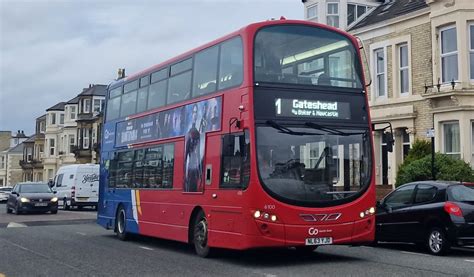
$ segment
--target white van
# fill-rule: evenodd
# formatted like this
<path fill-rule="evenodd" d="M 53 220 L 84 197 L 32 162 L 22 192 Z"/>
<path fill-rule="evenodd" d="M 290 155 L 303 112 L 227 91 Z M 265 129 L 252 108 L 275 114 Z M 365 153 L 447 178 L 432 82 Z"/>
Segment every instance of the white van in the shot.
<path fill-rule="evenodd" d="M 73 207 L 81 208 L 85 206 L 91 206 L 97 209 L 99 188 L 99 164 L 76 164 L 74 165 L 69 165 L 59 168 L 54 180 L 52 188 L 55 191 L 58 198 L 59 205 L 62 205 L 63 209 L 67 210 Z"/>

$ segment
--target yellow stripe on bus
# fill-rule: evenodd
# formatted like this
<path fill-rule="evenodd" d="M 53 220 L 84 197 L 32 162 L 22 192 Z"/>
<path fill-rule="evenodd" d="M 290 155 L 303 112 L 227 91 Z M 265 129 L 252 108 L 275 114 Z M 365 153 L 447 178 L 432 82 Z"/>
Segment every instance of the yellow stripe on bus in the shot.
<path fill-rule="evenodd" d="M 138 211 L 139 214 L 142 215 L 141 207 L 140 205 L 140 201 L 139 190 L 136 190 L 135 193 L 136 199 L 136 203 Z"/>

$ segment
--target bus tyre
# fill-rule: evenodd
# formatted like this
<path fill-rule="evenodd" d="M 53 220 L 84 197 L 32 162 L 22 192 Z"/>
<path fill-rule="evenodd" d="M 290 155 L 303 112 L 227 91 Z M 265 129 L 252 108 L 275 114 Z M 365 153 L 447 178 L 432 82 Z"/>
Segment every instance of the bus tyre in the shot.
<path fill-rule="evenodd" d="M 210 255 L 210 248 L 208 245 L 208 225 L 207 220 L 203 211 L 199 211 L 195 218 L 193 233 L 193 241 L 195 249 L 196 252 L 198 256 L 203 257 L 209 257 Z"/>
<path fill-rule="evenodd" d="M 115 228 L 116 236 L 121 240 L 127 240 L 128 236 L 127 232 L 126 231 L 126 222 L 125 209 L 121 206 L 120 205 L 116 218 L 116 224 Z"/>
<path fill-rule="evenodd" d="M 445 231 L 441 228 L 437 227 L 432 227 L 428 233 L 427 242 L 428 249 L 431 254 L 436 255 L 442 255 L 446 254 L 449 250 L 450 248 L 450 244 L 447 238 Z"/>

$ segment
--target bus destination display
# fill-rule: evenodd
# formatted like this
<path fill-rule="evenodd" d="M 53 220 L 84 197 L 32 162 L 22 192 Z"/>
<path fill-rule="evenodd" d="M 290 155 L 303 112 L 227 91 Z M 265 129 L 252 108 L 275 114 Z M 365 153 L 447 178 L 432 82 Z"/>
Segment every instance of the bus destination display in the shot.
<path fill-rule="evenodd" d="M 301 99 L 295 99 L 275 98 L 275 110 L 276 116 L 288 117 L 319 118 L 348 119 L 350 119 L 350 104 L 346 102 L 332 101 L 309 100 Z"/>

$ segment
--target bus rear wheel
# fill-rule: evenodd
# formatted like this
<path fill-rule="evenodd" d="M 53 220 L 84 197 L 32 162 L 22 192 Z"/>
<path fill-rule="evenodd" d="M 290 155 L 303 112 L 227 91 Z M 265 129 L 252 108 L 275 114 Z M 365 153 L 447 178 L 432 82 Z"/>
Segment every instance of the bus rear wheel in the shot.
<path fill-rule="evenodd" d="M 123 207 L 121 205 L 117 212 L 116 219 L 115 230 L 117 238 L 118 238 L 121 240 L 127 240 L 128 236 L 127 232 L 126 231 L 126 220 L 125 211 Z"/>
<path fill-rule="evenodd" d="M 207 220 L 203 211 L 200 211 L 197 215 L 194 222 L 193 237 L 193 241 L 195 249 L 196 252 L 198 256 L 203 257 L 209 257 L 210 255 L 211 250 L 209 246 L 208 245 L 208 225 Z"/>

